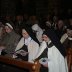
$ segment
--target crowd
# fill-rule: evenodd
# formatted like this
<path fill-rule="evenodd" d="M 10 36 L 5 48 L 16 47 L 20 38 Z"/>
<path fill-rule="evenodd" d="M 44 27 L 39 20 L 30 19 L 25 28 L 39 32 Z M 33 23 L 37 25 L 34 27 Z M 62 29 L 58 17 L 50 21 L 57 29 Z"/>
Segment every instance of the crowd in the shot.
<path fill-rule="evenodd" d="M 1 17 L 0 20 L 0 55 L 1 55 L 13 58 L 20 60 L 28 61 L 29 62 L 34 63 L 35 60 L 39 60 L 39 62 L 41 65 L 40 72 L 68 72 L 68 70 L 66 54 L 67 49 L 70 47 L 72 48 L 72 18 L 71 16 L 67 17 L 65 17 L 61 16 L 61 17 L 57 15 L 52 15 L 48 14 L 46 17 L 38 18 L 34 15 L 30 16 L 27 15 L 29 14 L 25 14 L 23 15 L 18 15 L 12 18 L 11 16 Z M 7 70 L 11 69 L 10 70 L 13 68 L 5 66 L 7 67 L 5 68 L 10 68 Z M 18 71 L 20 70 L 14 69 Z M 9 72 L 8 70 L 7 72 Z"/>

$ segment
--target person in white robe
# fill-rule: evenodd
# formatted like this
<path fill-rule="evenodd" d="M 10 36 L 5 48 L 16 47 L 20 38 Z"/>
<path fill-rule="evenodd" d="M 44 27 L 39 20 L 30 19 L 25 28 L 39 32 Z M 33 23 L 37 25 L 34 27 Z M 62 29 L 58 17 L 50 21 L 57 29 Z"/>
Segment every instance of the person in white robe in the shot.
<path fill-rule="evenodd" d="M 43 31 L 39 25 L 38 24 L 34 24 L 32 27 L 32 30 L 36 32 L 36 36 L 40 43 L 41 41 L 42 43 L 42 37 Z"/>
<path fill-rule="evenodd" d="M 59 41 L 59 40 L 56 35 L 52 29 L 48 29 L 46 32 L 45 30 L 42 36 L 42 39 L 43 41 L 38 52 L 36 56 L 36 60 L 37 58 L 42 66 L 43 64 L 43 66 L 48 68 L 48 70 L 43 69 L 45 70 L 40 70 L 40 72 L 68 72 L 67 62 L 65 58 L 66 56 L 65 50 Z M 48 48 L 47 54 L 48 56 L 47 57 L 41 56 L 46 48 Z"/>
<path fill-rule="evenodd" d="M 27 46 L 27 50 L 28 52 L 27 51 L 28 55 L 28 62 L 30 62 L 34 63 L 34 61 L 33 61 L 38 51 L 39 47 L 39 42 L 36 38 L 33 32 L 32 33 L 32 29 L 28 27 L 24 27 L 23 29 L 22 27 L 22 36 L 23 36 L 19 42 L 15 50 L 16 53 L 20 51 L 23 46 L 26 45 Z M 16 58 L 18 56 L 13 55 L 13 58 Z M 25 53 L 24 53 L 22 54 L 21 52 L 22 57 L 23 55 L 24 54 L 25 56 Z M 23 47 L 23 49 L 24 49 L 24 48 Z M 23 57 L 23 58 L 24 58 L 25 57 Z"/>

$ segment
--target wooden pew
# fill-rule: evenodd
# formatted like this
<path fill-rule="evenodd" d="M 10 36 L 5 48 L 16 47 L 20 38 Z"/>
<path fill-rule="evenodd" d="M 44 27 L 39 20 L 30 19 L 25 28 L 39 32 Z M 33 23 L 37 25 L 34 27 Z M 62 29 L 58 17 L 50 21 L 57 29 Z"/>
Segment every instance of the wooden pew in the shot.
<path fill-rule="evenodd" d="M 71 72 L 72 60 L 72 48 L 68 48 L 67 53 L 67 57 L 68 65 L 68 69 L 69 71 L 67 72 Z"/>
<path fill-rule="evenodd" d="M 36 61 L 33 63 L 28 62 L 26 61 L 22 61 L 11 58 L 3 56 L 0 56 L 0 62 L 3 63 L 11 65 L 16 66 L 20 68 L 28 69 L 29 71 L 30 72 L 39 72 L 40 68 L 40 65 L 38 61 Z"/>

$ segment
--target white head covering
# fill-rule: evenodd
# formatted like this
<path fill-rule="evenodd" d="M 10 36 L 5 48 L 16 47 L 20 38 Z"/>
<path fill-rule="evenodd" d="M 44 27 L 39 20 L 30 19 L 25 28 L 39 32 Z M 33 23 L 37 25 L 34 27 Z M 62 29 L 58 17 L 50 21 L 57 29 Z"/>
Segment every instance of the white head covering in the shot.
<path fill-rule="evenodd" d="M 40 43 L 41 41 L 42 43 L 42 37 L 43 31 L 39 26 L 38 24 L 34 24 L 32 27 L 32 30 L 37 31 L 36 34 L 36 36 Z"/>
<path fill-rule="evenodd" d="M 32 27 L 32 28 L 34 31 L 38 31 L 39 27 L 38 24 L 34 24 Z"/>
<path fill-rule="evenodd" d="M 10 23 L 6 23 L 6 25 L 12 29 L 13 29 L 12 25 Z"/>

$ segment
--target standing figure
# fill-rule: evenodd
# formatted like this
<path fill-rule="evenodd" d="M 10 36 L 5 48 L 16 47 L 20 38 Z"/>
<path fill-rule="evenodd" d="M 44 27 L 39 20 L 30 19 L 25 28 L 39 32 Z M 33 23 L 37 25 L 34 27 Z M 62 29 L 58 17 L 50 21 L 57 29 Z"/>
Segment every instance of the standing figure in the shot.
<path fill-rule="evenodd" d="M 65 50 L 60 42 L 58 38 L 55 34 L 55 33 L 52 29 L 48 29 L 46 32 L 45 30 L 42 36 L 42 39 L 43 41 L 40 47 L 38 54 L 36 55 L 36 59 L 38 59 L 40 63 L 42 66 L 41 65 L 41 70 L 39 71 L 44 72 L 67 72 L 67 62 L 65 58 L 66 55 Z M 48 67 L 48 71 L 47 69 Z M 46 54 L 46 52 L 47 52 L 47 53 Z M 45 69 L 45 67 L 46 67 L 46 68 Z"/>

